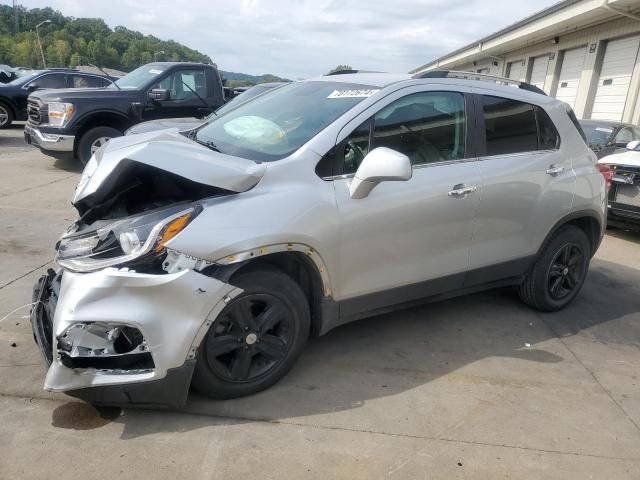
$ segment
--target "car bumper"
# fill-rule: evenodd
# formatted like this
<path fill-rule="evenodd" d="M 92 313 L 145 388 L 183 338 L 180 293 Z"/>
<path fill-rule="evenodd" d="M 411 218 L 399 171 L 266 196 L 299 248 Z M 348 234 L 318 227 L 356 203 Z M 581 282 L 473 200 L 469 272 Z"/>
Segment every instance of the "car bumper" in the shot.
<path fill-rule="evenodd" d="M 24 131 L 25 142 L 38 148 L 45 153 L 52 155 L 72 155 L 74 150 L 75 135 L 63 135 L 43 132 L 39 129 L 26 124 Z"/>
<path fill-rule="evenodd" d="M 156 275 L 137 273 L 123 269 L 107 269 L 97 272 L 82 274 L 65 271 L 56 273 L 51 271 L 40 279 L 34 288 L 34 306 L 31 313 L 31 320 L 34 336 L 48 368 L 44 386 L 46 390 L 66 393 L 96 404 L 111 405 L 160 405 L 175 407 L 185 403 L 194 366 L 198 346 L 213 321 L 231 298 L 240 292 L 235 287 L 192 270 L 186 270 L 172 274 Z M 80 337 L 78 348 L 88 353 L 82 358 L 82 367 L 69 365 L 69 351 L 64 344 L 75 328 L 88 331 L 90 325 L 123 326 L 137 329 L 144 338 L 144 344 L 138 349 L 117 357 L 99 356 L 107 350 L 94 349 L 95 345 Z M 109 365 L 111 361 L 127 359 L 127 355 L 139 355 L 141 350 L 152 357 L 152 363 L 144 368 Z"/>

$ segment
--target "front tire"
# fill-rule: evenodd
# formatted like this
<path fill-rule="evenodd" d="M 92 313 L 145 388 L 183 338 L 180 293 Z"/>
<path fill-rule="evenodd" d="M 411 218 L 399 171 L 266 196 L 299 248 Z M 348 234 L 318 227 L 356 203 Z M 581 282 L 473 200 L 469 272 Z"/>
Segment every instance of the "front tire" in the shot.
<path fill-rule="evenodd" d="M 249 395 L 265 389 L 274 384 L 286 374 L 296 361 L 308 339 L 310 328 L 310 315 L 308 302 L 300 286 L 287 275 L 278 271 L 266 270 L 240 274 L 230 282 L 242 289 L 242 293 L 229 302 L 213 323 L 199 348 L 193 381 L 193 385 L 196 390 L 213 398 L 226 399 Z"/>
<path fill-rule="evenodd" d="M 590 243 L 584 231 L 572 225 L 568 225 L 560 228 L 546 244 L 535 263 L 532 269 L 526 276 L 519 289 L 519 295 L 523 302 L 539 311 L 550 312 L 560 310 L 573 301 L 581 289 L 587 274 L 591 256 L 591 248 Z"/>
<path fill-rule="evenodd" d="M 101 126 L 90 129 L 83 134 L 78 145 L 78 156 L 83 165 L 86 165 L 95 151 L 105 144 L 111 139 L 116 137 L 123 136 L 122 132 L 114 128 L 105 126 Z"/>
<path fill-rule="evenodd" d="M 14 118 L 13 113 L 10 107 L 0 101 L 0 129 L 5 129 L 11 126 Z"/>

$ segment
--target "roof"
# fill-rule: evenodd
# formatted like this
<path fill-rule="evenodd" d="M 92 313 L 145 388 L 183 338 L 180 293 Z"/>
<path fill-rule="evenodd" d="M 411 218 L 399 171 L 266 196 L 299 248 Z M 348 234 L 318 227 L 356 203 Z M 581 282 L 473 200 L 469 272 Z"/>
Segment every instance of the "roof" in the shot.
<path fill-rule="evenodd" d="M 382 88 L 397 82 L 411 79 L 411 75 L 407 74 L 379 73 L 352 73 L 348 74 L 344 74 L 318 77 L 309 79 L 304 81 L 322 81 L 336 83 L 340 83 L 357 84 L 377 87 Z"/>

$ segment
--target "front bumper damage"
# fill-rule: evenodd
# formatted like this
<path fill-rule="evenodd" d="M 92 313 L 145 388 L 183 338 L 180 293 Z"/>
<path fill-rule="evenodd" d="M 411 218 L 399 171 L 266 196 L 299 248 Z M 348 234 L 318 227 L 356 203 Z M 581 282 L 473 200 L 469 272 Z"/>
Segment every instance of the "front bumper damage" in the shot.
<path fill-rule="evenodd" d="M 235 287 L 192 270 L 163 274 L 144 274 L 122 269 L 110 268 L 96 272 L 81 274 L 67 271 L 49 272 L 36 283 L 31 320 L 35 338 L 48 368 L 44 386 L 46 390 L 65 393 L 101 405 L 180 406 L 186 401 L 198 346 L 212 322 L 230 299 L 239 293 Z"/>

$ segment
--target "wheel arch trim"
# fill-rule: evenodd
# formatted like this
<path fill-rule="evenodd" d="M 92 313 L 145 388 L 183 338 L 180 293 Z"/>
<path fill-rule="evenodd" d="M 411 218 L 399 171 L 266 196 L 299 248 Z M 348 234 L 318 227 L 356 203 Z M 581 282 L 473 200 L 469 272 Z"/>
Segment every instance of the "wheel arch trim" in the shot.
<path fill-rule="evenodd" d="M 322 283 L 322 293 L 324 297 L 330 297 L 332 294 L 331 283 L 327 267 L 321 255 L 312 247 L 306 244 L 295 242 L 286 242 L 259 246 L 251 249 L 245 250 L 219 258 L 213 262 L 218 265 L 234 265 L 240 263 L 249 262 L 261 258 L 268 258 L 270 254 L 292 252 L 303 253 L 315 266 L 320 279 Z"/>
<path fill-rule="evenodd" d="M 539 256 L 545 246 L 557 231 L 563 226 L 585 218 L 596 222 L 598 228 L 597 232 L 592 232 L 592 237 L 596 233 L 595 238 L 588 238 L 592 248 L 591 256 L 593 256 L 597 250 L 604 234 L 605 225 L 603 224 L 603 220 L 605 220 L 600 212 L 590 209 L 585 209 L 572 212 L 558 220 L 549 231 L 540 245 L 536 255 Z M 584 232 L 588 235 L 590 232 Z"/>

